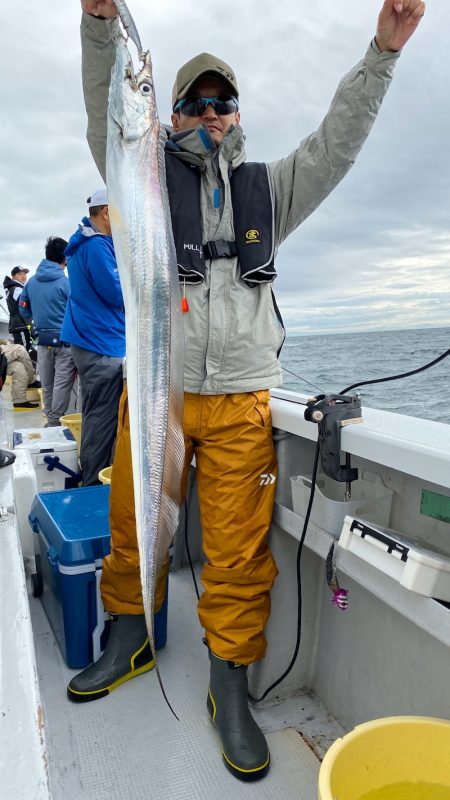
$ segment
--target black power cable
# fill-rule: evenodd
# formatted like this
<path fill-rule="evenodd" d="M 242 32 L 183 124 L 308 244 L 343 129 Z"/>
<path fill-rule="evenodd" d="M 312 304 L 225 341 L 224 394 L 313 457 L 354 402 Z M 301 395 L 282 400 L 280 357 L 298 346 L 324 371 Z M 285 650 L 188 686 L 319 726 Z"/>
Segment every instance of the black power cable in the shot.
<path fill-rule="evenodd" d="M 185 514 L 185 544 L 186 552 L 194 585 L 195 592 L 198 600 L 200 599 L 200 595 L 197 582 L 192 559 L 190 551 L 189 543 L 188 528 L 188 511 L 189 507 L 186 499 L 184 504 Z M 192 486 L 191 489 L 189 499 L 191 499 L 192 493 Z"/>
<path fill-rule="evenodd" d="M 302 597 L 300 568 L 301 558 L 315 492 L 316 478 L 317 473 L 320 449 L 318 440 L 316 445 L 314 461 L 311 480 L 311 490 L 303 528 L 297 551 L 296 566 L 298 603 L 297 604 L 297 636 L 293 655 L 288 666 L 281 676 L 272 684 L 266 690 L 261 697 L 257 698 L 248 693 L 249 699 L 254 703 L 260 702 L 277 686 L 282 682 L 292 669 L 297 658 L 300 646 L 301 632 Z"/>
<path fill-rule="evenodd" d="M 423 366 L 407 372 L 383 378 L 355 383 L 344 389 L 340 394 L 346 394 L 351 390 L 366 385 L 381 383 L 405 378 L 417 374 L 430 368 L 438 363 L 450 355 L 450 349 L 449 349 L 435 359 Z"/>

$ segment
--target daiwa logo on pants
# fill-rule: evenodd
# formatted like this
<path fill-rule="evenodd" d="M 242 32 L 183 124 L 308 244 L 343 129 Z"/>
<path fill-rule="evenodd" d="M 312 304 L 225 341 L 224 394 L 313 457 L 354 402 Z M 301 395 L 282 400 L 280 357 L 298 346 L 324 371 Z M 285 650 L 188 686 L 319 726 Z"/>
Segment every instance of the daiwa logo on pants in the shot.
<path fill-rule="evenodd" d="M 260 475 L 260 486 L 273 484 L 274 483 L 276 479 L 274 475 L 270 473 L 266 474 L 267 473 L 264 473 Z"/>

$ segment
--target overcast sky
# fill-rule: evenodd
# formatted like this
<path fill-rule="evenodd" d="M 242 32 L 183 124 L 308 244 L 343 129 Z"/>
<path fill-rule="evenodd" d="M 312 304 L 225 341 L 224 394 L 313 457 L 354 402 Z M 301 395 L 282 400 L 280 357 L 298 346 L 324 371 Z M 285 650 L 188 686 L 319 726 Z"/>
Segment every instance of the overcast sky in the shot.
<path fill-rule="evenodd" d="M 397 63 L 394 79 L 370 136 L 354 167 L 334 192 L 284 244 L 278 255 L 276 293 L 288 333 L 319 333 L 450 325 L 450 121 L 449 56 L 450 0 L 429 0 L 425 17 Z M 306 136 L 318 126 L 329 105 L 339 80 L 363 55 L 375 31 L 381 0 L 234 0 L 213 4 L 204 0 L 128 0 L 144 47 L 151 49 L 160 118 L 169 121 L 171 88 L 177 68 L 198 52 L 209 50 L 234 65 L 241 91 L 241 123 L 247 136 L 247 158 L 268 161 L 287 155 Z M 3 20 L 0 146 L 1 160 L 0 277 L 19 264 L 35 272 L 49 234 L 69 238 L 86 210 L 86 198 L 101 182 L 85 140 L 86 119 L 81 89 L 79 28 L 80 10 L 77 0 L 14 1 Z"/>

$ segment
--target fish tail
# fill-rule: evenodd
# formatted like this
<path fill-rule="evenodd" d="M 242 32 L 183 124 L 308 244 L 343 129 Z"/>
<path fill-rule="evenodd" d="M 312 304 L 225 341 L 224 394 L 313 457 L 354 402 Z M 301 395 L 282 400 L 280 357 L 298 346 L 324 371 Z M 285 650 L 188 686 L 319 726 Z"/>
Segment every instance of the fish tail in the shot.
<path fill-rule="evenodd" d="M 165 701 L 168 707 L 173 715 L 177 721 L 180 721 L 167 696 L 162 680 L 157 659 L 155 664 L 156 672 L 162 693 Z"/>
<path fill-rule="evenodd" d="M 144 53 L 136 26 L 129 10 L 124 0 L 118 0 L 115 4 L 122 24 L 128 35 L 134 43 L 138 51 L 138 55 L 140 59 L 143 59 Z"/>

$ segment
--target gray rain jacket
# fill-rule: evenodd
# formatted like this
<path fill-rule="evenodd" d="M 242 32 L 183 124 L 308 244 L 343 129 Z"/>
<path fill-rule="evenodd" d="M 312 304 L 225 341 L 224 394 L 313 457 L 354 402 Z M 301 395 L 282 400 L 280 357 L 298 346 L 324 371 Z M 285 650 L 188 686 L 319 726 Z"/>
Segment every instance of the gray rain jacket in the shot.
<path fill-rule="evenodd" d="M 185 286 L 190 311 L 184 315 L 185 343 L 185 392 L 215 395 L 256 391 L 277 386 L 282 382 L 278 353 L 284 338 L 284 331 L 275 311 L 271 283 L 250 287 L 241 279 L 237 258 L 221 258 L 207 263 L 204 283 Z M 307 137 L 288 157 L 268 164 L 275 207 L 275 250 L 321 202 L 348 172 L 370 131 L 390 82 L 398 53 L 380 53 L 374 41 L 363 58 L 341 82 L 326 116 L 317 131 Z M 219 147 L 206 148 L 196 130 L 175 137 L 185 159 L 201 168 L 201 213 L 204 242 L 218 240 L 234 241 L 229 172 L 245 161 L 244 138 L 240 125 L 230 129 Z M 107 101 L 111 69 L 115 59 L 115 48 L 112 39 L 117 30 L 118 21 L 102 21 L 83 13 L 81 28 L 82 44 L 83 86 L 88 119 L 88 142 L 100 173 L 105 180 Z M 213 208 L 213 194 L 222 182 L 222 208 Z"/>

